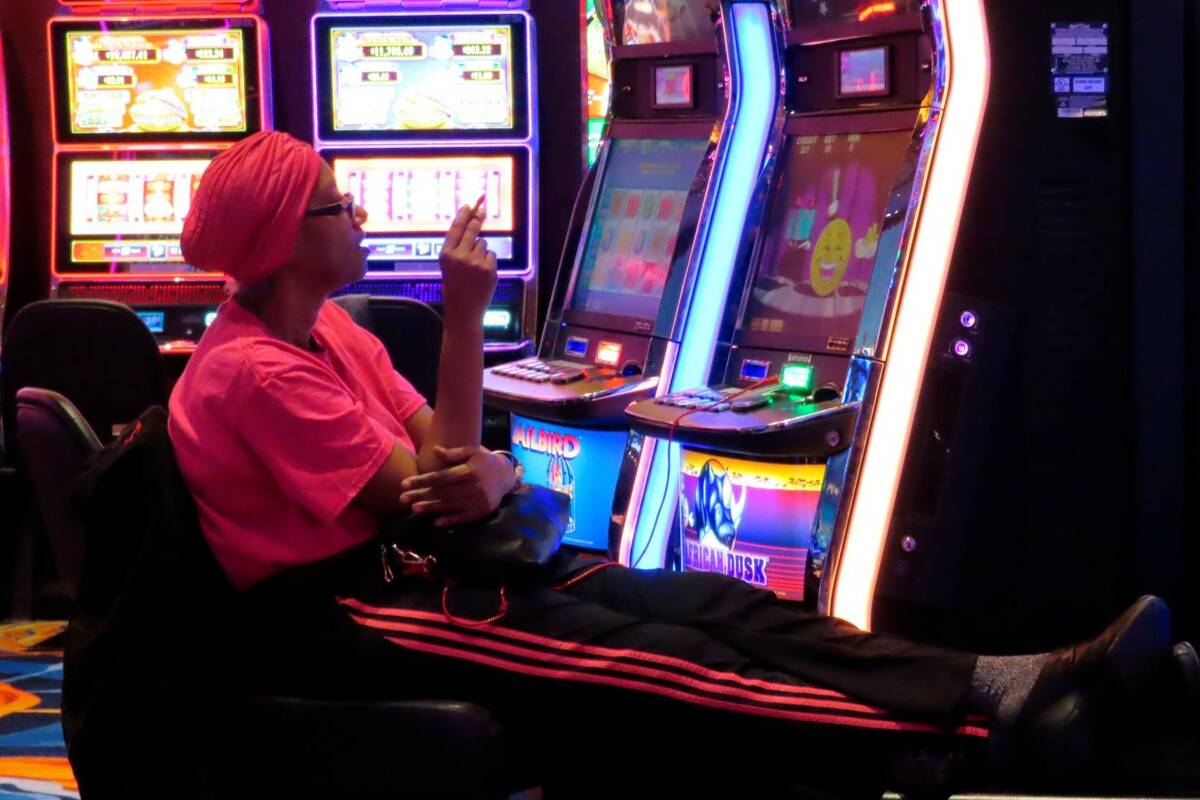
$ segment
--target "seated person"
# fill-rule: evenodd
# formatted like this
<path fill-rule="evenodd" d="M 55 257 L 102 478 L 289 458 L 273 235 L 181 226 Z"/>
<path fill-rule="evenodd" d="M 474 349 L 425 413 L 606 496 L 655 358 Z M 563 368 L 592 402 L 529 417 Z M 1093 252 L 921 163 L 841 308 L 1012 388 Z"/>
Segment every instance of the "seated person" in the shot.
<path fill-rule="evenodd" d="M 456 585 L 382 556 L 375 540 L 384 521 L 413 514 L 447 527 L 487 516 L 519 482 L 509 458 L 481 448 L 482 320 L 496 282 L 496 259 L 481 236 L 481 209 L 459 208 L 441 250 L 445 325 L 435 410 L 392 368 L 383 346 L 327 297 L 365 275 L 364 210 L 338 188 L 333 173 L 310 146 L 277 131 L 253 135 L 218 156 L 204 174 L 183 231 L 183 255 L 197 268 L 229 274 L 237 286 L 198 346 L 171 397 L 169 431 L 183 475 L 198 505 L 206 541 L 245 602 L 243 628 L 254 631 L 255 649 L 238 661 L 269 690 L 339 698 L 451 697 L 477 702 L 551 746 L 564 746 L 616 719 L 629 732 L 667 730 L 671 719 L 688 720 L 693 741 L 721 743 L 717 731 L 741 730 L 764 739 L 822 726 L 986 736 L 979 718 L 1016 754 L 1049 761 L 1089 740 L 1107 704 L 1149 682 L 1171 649 L 1169 612 L 1160 599 L 1143 597 L 1094 640 L 1055 653 L 1004 657 L 950 651 L 860 630 L 840 619 L 816 615 L 737 580 L 707 573 L 644 572 L 611 565 L 568 563 L 543 585 L 510 592 Z"/>

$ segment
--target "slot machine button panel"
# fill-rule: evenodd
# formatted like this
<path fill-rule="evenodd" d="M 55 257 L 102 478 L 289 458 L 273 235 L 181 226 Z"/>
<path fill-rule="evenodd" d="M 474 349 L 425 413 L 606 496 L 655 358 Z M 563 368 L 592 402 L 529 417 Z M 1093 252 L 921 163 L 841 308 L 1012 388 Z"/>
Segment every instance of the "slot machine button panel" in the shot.
<path fill-rule="evenodd" d="M 745 413 L 756 410 L 765 406 L 769 403 L 769 398 L 765 395 L 752 395 L 732 401 L 730 405 L 733 412 L 740 413 Z"/>

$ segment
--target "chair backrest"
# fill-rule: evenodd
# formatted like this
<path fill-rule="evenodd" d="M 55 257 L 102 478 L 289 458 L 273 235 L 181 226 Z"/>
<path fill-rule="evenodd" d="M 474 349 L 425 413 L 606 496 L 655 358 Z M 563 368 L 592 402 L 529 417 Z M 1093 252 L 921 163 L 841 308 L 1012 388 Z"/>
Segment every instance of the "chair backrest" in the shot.
<path fill-rule="evenodd" d="M 410 382 L 432 405 L 436 404 L 436 397 L 443 324 L 441 315 L 427 304 L 411 298 L 372 296 L 366 300 L 364 313 L 364 295 L 345 295 L 335 299 L 359 324 L 371 331 L 380 339 L 388 353 L 394 368 Z"/>
<path fill-rule="evenodd" d="M 165 779 L 171 781 L 171 796 L 187 800 L 228 795 L 198 782 L 217 732 L 197 709 L 216 709 L 236 694 L 231 686 L 245 676 L 221 672 L 206 643 L 222 641 L 232 623 L 235 594 L 203 536 L 196 507 L 176 463 L 167 430 L 167 411 L 158 405 L 143 413 L 89 462 L 72 497 L 86 531 L 85 570 L 65 638 L 62 725 L 74 774 L 84 797 L 154 797 Z M 153 663 L 153 670 L 132 669 L 132 665 Z M 149 729 L 156 735 L 138 738 Z"/>
<path fill-rule="evenodd" d="M 26 387 L 18 391 L 16 398 L 17 433 L 24 462 L 50 542 L 58 575 L 72 601 L 77 596 L 84 566 L 85 536 L 83 524 L 73 507 L 72 494 L 85 465 L 102 447 L 99 439 L 72 403 L 59 393 L 38 388 Z"/>
<path fill-rule="evenodd" d="M 165 368 L 156 342 L 147 327 L 128 306 L 104 300 L 42 300 L 23 307 L 11 322 L 0 353 L 0 379 L 5 428 L 5 443 L 9 459 L 16 460 L 19 447 L 15 435 L 15 396 L 19 389 L 31 386 L 59 392 L 72 401 L 103 443 L 111 439 L 115 429 L 133 420 L 150 405 L 166 405 L 167 395 Z"/>
<path fill-rule="evenodd" d="M 436 398 L 443 327 L 442 317 L 432 307 L 418 300 L 394 297 L 371 297 L 370 310 L 375 334 L 384 345 L 396 370 L 408 380 L 432 405 L 436 405 Z"/>

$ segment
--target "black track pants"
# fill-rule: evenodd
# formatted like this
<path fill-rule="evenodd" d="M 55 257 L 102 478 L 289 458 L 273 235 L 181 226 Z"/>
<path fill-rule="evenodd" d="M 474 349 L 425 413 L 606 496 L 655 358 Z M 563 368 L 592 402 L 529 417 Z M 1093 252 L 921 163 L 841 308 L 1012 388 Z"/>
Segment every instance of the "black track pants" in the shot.
<path fill-rule="evenodd" d="M 335 576 L 275 579 L 247 594 L 242 628 L 253 635 L 251 673 L 264 691 L 346 699 L 460 699 L 482 704 L 551 759 L 612 760 L 649 748 L 660 758 L 689 758 L 710 750 L 713 764 L 750 760 L 772 748 L 819 741 L 821 752 L 906 740 L 982 742 L 987 731 L 960 715 L 976 656 L 918 645 L 889 636 L 864 632 L 841 620 L 817 616 L 734 579 L 705 573 L 647 572 L 569 563 L 544 585 L 520 590 L 460 586 L 411 574 L 385 584 L 377 556 Z"/>

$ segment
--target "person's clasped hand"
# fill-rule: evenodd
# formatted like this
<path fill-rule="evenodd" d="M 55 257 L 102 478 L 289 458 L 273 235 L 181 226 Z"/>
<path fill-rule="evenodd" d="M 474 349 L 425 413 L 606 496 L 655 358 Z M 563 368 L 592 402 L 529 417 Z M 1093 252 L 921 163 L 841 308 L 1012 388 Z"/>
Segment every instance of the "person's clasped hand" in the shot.
<path fill-rule="evenodd" d="M 517 482 L 515 471 L 507 458 L 480 447 L 466 447 L 448 448 L 436 447 L 435 452 L 440 462 L 449 466 L 442 469 L 410 477 L 403 481 L 400 502 L 417 515 L 434 515 L 434 526 L 445 527 L 481 519 L 495 511 L 506 494 L 513 490 Z"/>

